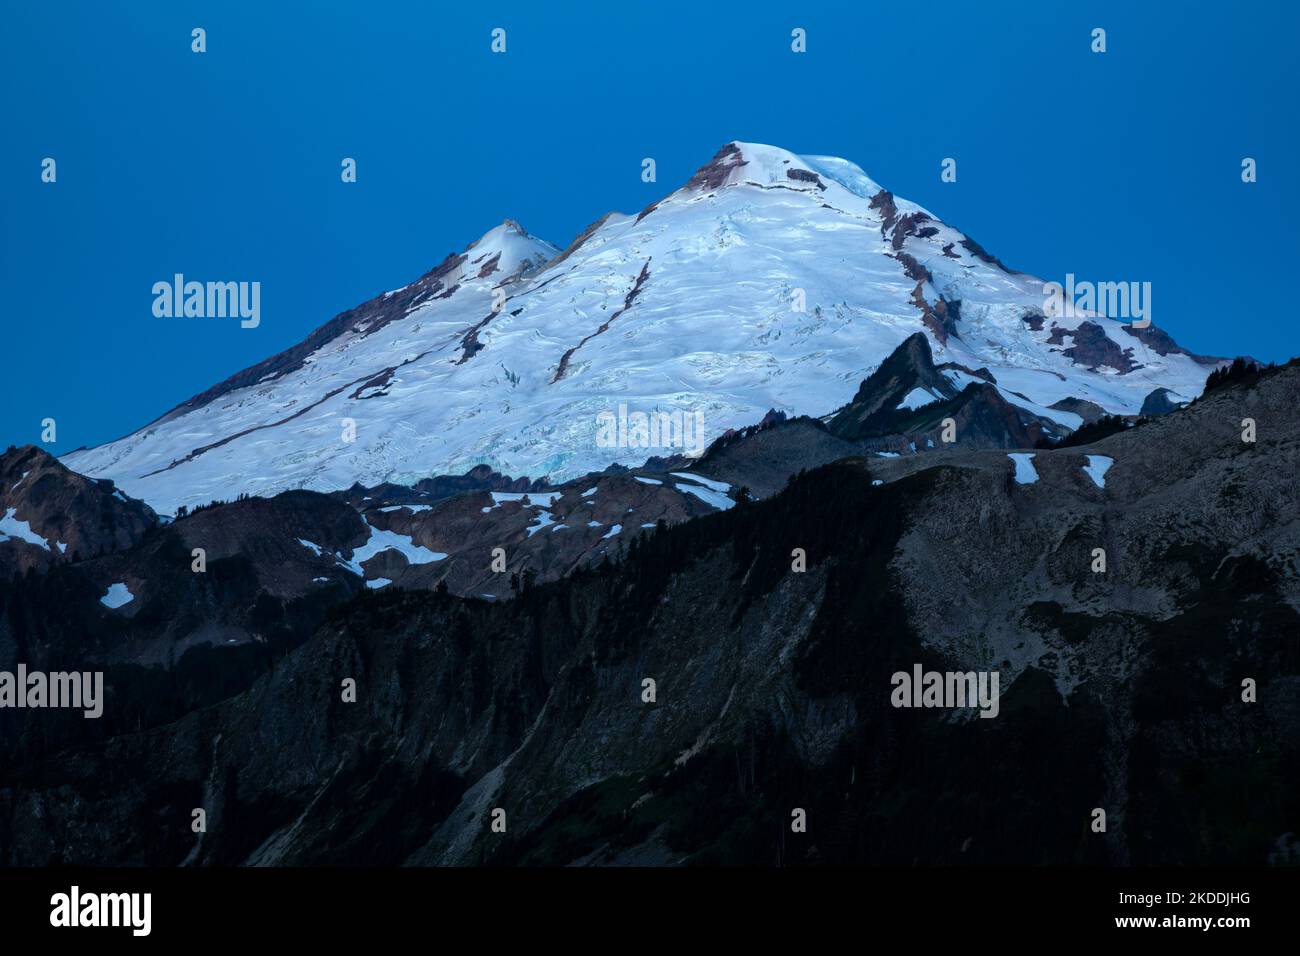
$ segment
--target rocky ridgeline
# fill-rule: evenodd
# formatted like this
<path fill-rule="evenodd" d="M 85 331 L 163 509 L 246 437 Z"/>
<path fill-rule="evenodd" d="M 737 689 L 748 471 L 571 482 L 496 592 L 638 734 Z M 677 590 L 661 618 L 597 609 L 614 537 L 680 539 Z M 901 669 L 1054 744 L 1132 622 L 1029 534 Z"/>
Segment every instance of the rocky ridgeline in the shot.
<path fill-rule="evenodd" d="M 1300 365 L 1225 379 L 1192 404 L 1077 446 L 1054 442 L 1039 415 L 998 411 L 995 382 L 960 382 L 914 343 L 890 359 L 829 422 L 777 416 L 717 441 L 690 471 L 615 471 L 543 490 L 411 489 L 240 500 L 142 527 L 139 538 L 98 556 L 51 563 L 0 587 L 0 664 L 107 669 L 104 717 L 0 711 L 0 861 L 7 863 L 955 863 L 1262 863 L 1287 854 L 1300 736 L 1298 489 Z M 997 672 L 1001 691 L 996 720 L 892 705 L 891 677 L 921 665 L 926 671 Z M 9 452 L 0 471 L 11 496 L 18 455 L 53 476 L 60 466 L 30 449 Z M 1208 761 L 1251 792 L 1246 802 L 1198 772 Z M 16 511 L 37 533 L 55 535 L 55 516 Z M 792 807 L 804 813 L 806 836 L 790 839 Z M 133 596 L 115 608 L 103 602 L 115 583 Z M 982 404 L 1005 429 L 972 425 Z M 206 833 L 191 830 L 193 809 L 205 809 Z M 1097 807 L 1109 816 L 1104 833 L 1089 827 Z"/>

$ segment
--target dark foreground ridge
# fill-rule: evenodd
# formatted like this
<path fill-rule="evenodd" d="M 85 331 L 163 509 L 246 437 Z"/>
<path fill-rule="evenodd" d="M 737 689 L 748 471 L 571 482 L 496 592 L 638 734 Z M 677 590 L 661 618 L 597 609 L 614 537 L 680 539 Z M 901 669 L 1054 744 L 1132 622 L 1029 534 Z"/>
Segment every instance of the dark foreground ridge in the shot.
<path fill-rule="evenodd" d="M 583 564 L 550 583 L 522 582 L 514 599 L 493 601 L 393 588 L 291 597 L 297 571 L 285 568 L 284 597 L 240 609 L 253 557 L 220 559 L 217 580 L 193 581 L 179 534 L 219 508 L 152 531 L 140 547 L 175 550 L 174 606 L 226 616 L 263 637 L 230 650 L 205 643 L 170 661 L 112 663 L 105 718 L 0 709 L 0 864 L 737 864 L 932 863 L 1263 864 L 1294 859 L 1300 823 L 1300 571 L 1297 567 L 1300 366 L 1228 381 L 1189 406 L 1083 446 L 1037 450 L 1027 484 L 1002 448 L 964 449 L 900 458 L 850 457 L 797 474 L 777 493 L 637 535 L 623 554 Z M 97 591 L 70 567 L 21 576 L 0 588 L 0 661 L 72 667 Z M 892 674 L 922 670 L 999 672 L 1002 687 L 996 719 L 970 709 L 894 707 Z M 744 440 L 828 449 L 829 434 L 804 422 L 775 423 L 711 453 L 714 467 L 738 466 Z M 322 548 L 343 547 L 359 530 L 342 500 L 305 497 Z M 94 632 L 104 660 L 114 661 L 111 630 Z M 1244 417 L 1257 423 L 1257 441 L 1242 441 Z M 1110 460 L 1102 482 L 1083 469 Z M 192 829 L 195 809 L 204 810 L 205 833 Z M 261 527 L 286 513 L 279 498 Z"/>

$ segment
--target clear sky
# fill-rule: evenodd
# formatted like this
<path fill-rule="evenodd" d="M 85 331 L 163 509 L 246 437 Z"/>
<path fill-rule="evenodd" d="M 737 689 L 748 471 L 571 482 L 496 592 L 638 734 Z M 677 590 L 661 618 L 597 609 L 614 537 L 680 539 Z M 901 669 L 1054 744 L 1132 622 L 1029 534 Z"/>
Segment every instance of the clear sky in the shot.
<path fill-rule="evenodd" d="M 1298 4 L 1017 2 L 757 2 L 484 3 L 126 0 L 6 4 L 0 34 L 0 321 L 3 325 L 0 445 L 38 441 L 41 418 L 58 420 L 58 454 L 124 435 L 226 376 L 296 342 L 335 314 L 414 278 L 509 216 L 560 247 L 607 210 L 635 211 L 679 185 L 733 138 L 854 160 L 876 181 L 968 233 L 1010 266 L 1046 278 L 1152 281 L 1152 319 L 1194 352 L 1281 360 L 1298 353 L 1295 312 Z M 251 330 L 229 321 L 155 319 L 151 286 L 179 271 L 194 279 L 261 281 L 261 325 Z M 1259 182 L 1241 183 L 1241 158 L 1257 159 Z M 958 182 L 940 182 L 942 158 L 958 159 Z M 341 158 L 357 159 L 358 182 L 340 182 Z M 191 53 L 191 28 L 207 29 L 207 53 Z M 1107 29 L 1107 53 L 1090 52 L 1092 28 Z M 790 52 L 792 28 L 806 29 L 808 53 Z M 656 158 L 658 183 L 641 182 L 642 158 Z M 506 29 L 507 53 L 490 52 L 492 28 Z M 57 183 L 41 183 L 43 158 L 57 159 Z"/>

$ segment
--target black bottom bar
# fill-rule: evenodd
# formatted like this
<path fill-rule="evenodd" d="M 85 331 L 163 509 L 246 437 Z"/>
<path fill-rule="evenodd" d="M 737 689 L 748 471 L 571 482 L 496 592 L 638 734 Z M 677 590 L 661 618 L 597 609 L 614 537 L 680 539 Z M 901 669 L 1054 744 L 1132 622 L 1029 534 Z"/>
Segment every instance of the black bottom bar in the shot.
<path fill-rule="evenodd" d="M 1300 869 L 901 869 L 879 868 L 799 870 L 415 870 L 341 869 L 13 869 L 0 871 L 0 918 L 6 943 L 34 936 L 133 941 L 130 914 L 142 925 L 143 910 L 125 910 L 125 897 L 108 902 L 103 913 L 120 912 L 118 927 L 51 926 L 51 914 L 70 922 L 73 886 L 77 886 L 78 918 L 94 919 L 103 894 L 149 893 L 149 938 L 170 942 L 235 943 L 285 936 L 307 943 L 373 942 L 402 933 L 433 933 L 448 945 L 463 932 L 461 947 L 477 936 L 496 943 L 514 936 L 539 942 L 549 937 L 576 939 L 597 928 L 670 942 L 705 926 L 732 939 L 816 939 L 829 930 L 848 929 L 861 940 L 911 935 L 926 942 L 945 939 L 990 942 L 1023 933 L 1045 934 L 1042 939 L 1119 938 L 1151 939 L 1200 937 L 1224 943 L 1247 939 L 1295 937 L 1300 899 Z"/>

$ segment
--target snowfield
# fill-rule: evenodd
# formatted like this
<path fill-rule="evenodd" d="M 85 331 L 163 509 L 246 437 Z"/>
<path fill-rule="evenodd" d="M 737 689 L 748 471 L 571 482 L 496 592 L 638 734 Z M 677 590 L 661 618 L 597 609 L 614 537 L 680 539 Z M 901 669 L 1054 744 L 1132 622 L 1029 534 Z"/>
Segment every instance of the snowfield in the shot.
<path fill-rule="evenodd" d="M 1084 471 L 1098 488 L 1105 488 L 1105 474 L 1113 463 L 1113 459 L 1107 456 L 1095 455 L 1086 455 L 1087 462 L 1083 467 Z"/>
<path fill-rule="evenodd" d="M 897 405 L 902 409 L 914 410 L 937 401 L 941 397 L 936 395 L 927 389 L 918 387 L 909 392 Z"/>
<path fill-rule="evenodd" d="M 134 600 L 134 596 L 125 583 L 113 583 L 99 600 L 103 605 L 111 609 L 118 609 Z"/>
<path fill-rule="evenodd" d="M 990 370 L 1007 396 L 1037 411 L 1068 396 L 1092 401 L 1111 413 L 1135 413 L 1154 387 L 1198 395 L 1210 368 L 1175 350 L 1162 355 L 1108 318 L 1042 318 L 1043 281 L 1004 270 L 962 243 L 968 238 L 905 200 L 891 197 L 846 159 L 797 155 L 775 147 L 740 143 L 727 147 L 688 184 L 638 215 L 611 214 L 567 254 L 507 221 L 429 276 L 376 298 L 320 332 L 299 352 L 280 355 L 246 377 L 221 385 L 123 439 L 65 456 L 64 463 L 82 474 L 106 479 L 165 513 L 243 492 L 265 496 L 296 487 L 324 491 L 463 472 L 480 463 L 509 475 L 565 480 L 618 463 L 635 467 L 652 454 L 695 453 L 691 448 L 600 447 L 596 416 L 626 407 L 645 413 L 703 413 L 705 445 L 726 430 L 757 423 L 769 409 L 823 416 L 850 400 L 860 382 L 911 333 L 927 330 L 936 362 Z M 1136 368 L 1123 374 L 1104 364 L 1095 371 L 1063 354 L 1073 339 L 1058 336 L 1092 320 Z M 919 292 L 925 303 L 961 302 L 954 335 L 937 338 L 917 303 L 916 267 L 929 273 Z M 1052 411 L 1049 417 L 1075 428 L 1078 416 Z M 345 440 L 345 419 L 355 423 L 355 440 Z"/>
<path fill-rule="evenodd" d="M 688 493 L 697 497 L 718 510 L 726 510 L 734 506 L 735 502 L 725 494 L 710 488 L 682 483 L 677 483 L 676 488 L 679 492 Z"/>
<path fill-rule="evenodd" d="M 1039 481 L 1039 476 L 1033 464 L 1034 453 L 1009 453 L 1008 457 L 1013 461 L 1015 468 L 1015 481 L 1019 484 L 1029 484 Z"/>
<path fill-rule="evenodd" d="M 9 508 L 0 519 L 0 542 L 13 538 L 31 544 L 36 545 L 46 550 L 50 550 L 48 542 L 30 528 L 30 523 L 16 518 L 16 508 Z"/>
<path fill-rule="evenodd" d="M 724 494 L 729 491 L 731 487 L 729 483 L 709 478 L 690 472 L 672 472 L 671 474 L 675 477 L 699 484 L 714 491 Z"/>
<path fill-rule="evenodd" d="M 394 550 L 402 554 L 410 565 L 424 564 L 443 560 L 449 555 L 414 544 L 410 537 L 393 532 L 369 527 L 370 536 L 367 542 L 354 550 L 349 560 L 337 555 L 339 564 L 358 575 L 364 575 L 363 563 L 383 551 Z"/>

